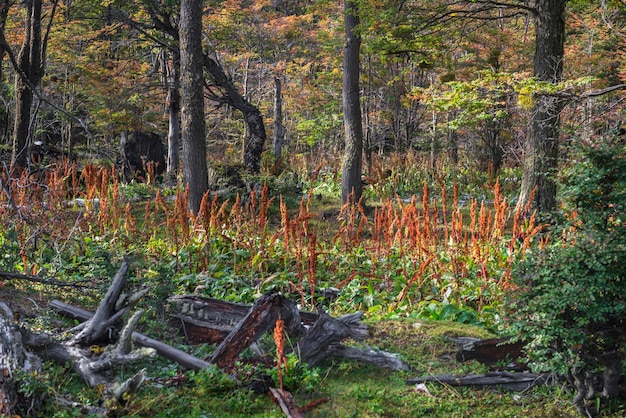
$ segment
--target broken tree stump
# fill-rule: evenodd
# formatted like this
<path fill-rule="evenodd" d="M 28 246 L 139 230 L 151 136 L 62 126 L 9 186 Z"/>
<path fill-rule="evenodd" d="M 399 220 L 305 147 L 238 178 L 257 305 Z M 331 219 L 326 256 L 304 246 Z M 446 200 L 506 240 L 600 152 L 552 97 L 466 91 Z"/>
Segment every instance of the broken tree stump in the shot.
<path fill-rule="evenodd" d="M 13 373 L 18 370 L 23 370 L 27 361 L 28 355 L 24 348 L 21 333 L 18 326 L 14 323 L 13 313 L 6 304 L 0 302 L 0 416 L 14 416 L 18 396 L 17 395 Z"/>

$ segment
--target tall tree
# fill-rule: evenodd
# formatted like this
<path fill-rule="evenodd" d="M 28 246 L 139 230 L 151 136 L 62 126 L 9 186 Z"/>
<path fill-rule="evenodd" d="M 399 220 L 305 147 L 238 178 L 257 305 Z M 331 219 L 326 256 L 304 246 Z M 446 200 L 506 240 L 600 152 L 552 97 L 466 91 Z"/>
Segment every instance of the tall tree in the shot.
<path fill-rule="evenodd" d="M 282 154 L 282 149 L 284 137 L 284 130 L 282 118 L 282 86 L 280 78 L 277 75 L 274 79 L 275 85 L 274 110 L 274 128 L 273 149 L 273 153 L 276 160 L 280 159 Z"/>
<path fill-rule="evenodd" d="M 178 171 L 179 163 L 180 115 L 180 50 L 175 48 L 172 52 L 172 58 L 170 67 L 165 61 L 165 78 L 168 91 L 166 103 L 168 110 L 168 148 L 167 171 L 172 177 Z M 164 55 L 167 55 L 168 51 L 164 51 Z"/>
<path fill-rule="evenodd" d="M 8 137 L 8 121 L 9 117 L 8 110 L 5 106 L 0 109 L 0 143 L 4 143 Z M 4 40 L 4 32 L 10 6 L 11 5 L 10 0 L 0 0 L 0 33 Z M 0 97 L 3 97 L 6 88 L 4 79 L 3 64 L 4 58 L 7 52 L 5 42 L 0 42 Z"/>
<path fill-rule="evenodd" d="M 15 79 L 15 87 L 16 107 L 14 123 L 13 154 L 12 158 L 14 163 L 19 166 L 25 166 L 27 161 L 31 122 L 31 110 L 34 94 L 32 87 L 39 86 L 42 76 L 41 37 L 41 24 L 42 0 L 27 0 L 25 4 L 25 31 L 22 45 L 18 57 L 18 63 L 19 69 Z"/>
<path fill-rule="evenodd" d="M 179 31 L 181 63 L 181 119 L 183 151 L 182 155 L 185 183 L 189 190 L 189 207 L 196 214 L 199 210 L 202 199 L 208 188 L 208 173 L 206 157 L 206 148 L 204 112 L 203 77 L 202 30 L 202 0 L 181 0 Z"/>
<path fill-rule="evenodd" d="M 343 104 L 345 139 L 345 146 L 342 164 L 342 202 L 355 204 L 359 202 L 362 196 L 362 160 L 363 140 L 362 119 L 360 103 L 360 54 L 361 36 L 357 33 L 359 22 L 357 2 L 346 0 L 344 4 L 344 19 L 346 39 L 344 48 L 343 71 Z"/>
<path fill-rule="evenodd" d="M 560 115 L 563 108 L 563 101 L 555 95 L 547 94 L 536 94 L 531 120 L 530 130 L 526 144 L 522 185 L 517 207 L 524 206 L 534 191 L 534 204 L 540 212 L 548 212 L 556 209 L 556 174 L 558 163 L 560 124 Z M 536 4 L 535 18 L 536 36 L 534 63 L 534 75 L 538 80 L 550 83 L 558 83 L 562 80 L 565 33 L 565 9 L 567 0 L 538 0 Z"/>

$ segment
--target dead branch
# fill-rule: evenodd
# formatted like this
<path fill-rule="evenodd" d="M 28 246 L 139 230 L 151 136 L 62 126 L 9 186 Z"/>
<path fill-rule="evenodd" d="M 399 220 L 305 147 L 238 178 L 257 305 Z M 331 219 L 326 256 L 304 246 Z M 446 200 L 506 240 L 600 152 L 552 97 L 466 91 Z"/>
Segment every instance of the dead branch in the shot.
<path fill-rule="evenodd" d="M 405 380 L 407 384 L 416 384 L 430 382 L 450 385 L 451 386 L 470 386 L 484 388 L 496 388 L 514 391 L 525 391 L 533 387 L 547 384 L 552 381 L 552 375 L 548 374 L 505 372 L 489 372 L 491 373 L 463 376 L 458 376 L 445 374 L 441 375 L 433 375 L 409 379 Z"/>
<path fill-rule="evenodd" d="M 163 357 L 176 362 L 186 368 L 193 370 L 200 370 L 209 367 L 210 363 L 196 357 L 190 355 L 184 352 L 159 341 L 153 339 L 135 331 L 132 334 L 133 342 L 141 346 L 155 349 L 157 354 Z M 49 305 L 54 309 L 69 317 L 82 321 L 86 321 L 93 317 L 93 313 L 87 310 L 67 304 L 57 300 L 52 300 Z"/>
<path fill-rule="evenodd" d="M 94 289 L 94 286 L 90 286 L 82 284 L 79 282 L 68 283 L 55 279 L 49 278 L 45 278 L 38 275 L 31 275 L 18 273 L 6 272 L 0 271 L 0 278 L 1 278 L 7 281 L 10 280 L 22 280 L 54 286 L 63 287 L 81 288 L 88 289 Z M 85 282 L 89 282 L 86 279 Z"/>
<path fill-rule="evenodd" d="M 73 345 L 78 344 L 86 346 L 103 340 L 110 339 L 110 333 L 120 321 L 122 317 L 128 313 L 141 297 L 145 295 L 147 289 L 140 290 L 136 294 L 129 296 L 121 294 L 127 282 L 127 274 L 130 264 L 128 257 L 124 257 L 122 264 L 115 276 L 112 283 L 93 316 L 80 331 L 78 334 L 73 337 L 69 344 Z"/>

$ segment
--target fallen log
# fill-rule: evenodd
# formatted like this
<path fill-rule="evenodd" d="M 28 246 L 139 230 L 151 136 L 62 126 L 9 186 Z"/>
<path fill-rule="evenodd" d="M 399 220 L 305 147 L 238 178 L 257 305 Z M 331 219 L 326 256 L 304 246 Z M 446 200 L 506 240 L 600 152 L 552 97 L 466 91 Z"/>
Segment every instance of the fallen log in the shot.
<path fill-rule="evenodd" d="M 155 348 L 158 354 L 189 368 L 196 370 L 205 368 L 212 364 L 224 369 L 231 368 L 240 354 L 262 336 L 266 332 L 272 329 L 278 318 L 284 320 L 286 333 L 293 342 L 300 337 L 294 350 L 303 362 L 313 367 L 327 360 L 338 358 L 351 359 L 372 364 L 379 367 L 405 371 L 410 367 L 395 354 L 366 348 L 346 347 L 340 343 L 344 340 L 350 338 L 361 342 L 367 334 L 367 327 L 361 323 L 362 313 L 358 312 L 336 319 L 325 313 L 315 313 L 299 311 L 294 303 L 274 292 L 260 297 L 253 306 L 231 303 L 198 296 L 174 296 L 168 300 L 179 309 L 171 314 L 182 321 L 187 336 L 190 324 L 201 331 L 194 331 L 196 335 L 210 336 L 207 342 L 216 342 L 220 343 L 208 362 L 189 355 L 168 345 L 133 332 L 133 340 L 139 345 Z M 58 301 L 52 301 L 50 306 L 76 319 L 83 321 L 92 316 L 89 312 Z"/>
<path fill-rule="evenodd" d="M 461 349 L 457 352 L 456 357 L 457 361 L 462 362 L 474 360 L 486 365 L 491 366 L 503 365 L 506 369 L 510 370 L 523 371 L 528 369 L 527 365 L 519 360 L 523 356 L 524 342 L 513 342 L 508 338 L 495 338 L 470 341 L 462 343 Z"/>
<path fill-rule="evenodd" d="M 444 384 L 452 386 L 469 386 L 481 388 L 487 388 L 500 389 L 521 392 L 525 391 L 536 386 L 545 385 L 551 382 L 553 375 L 545 373 L 528 373 L 506 372 L 491 372 L 489 373 L 463 376 L 459 376 L 447 374 L 433 375 L 409 379 L 405 380 L 407 384 L 417 384 L 430 382 Z"/>
<path fill-rule="evenodd" d="M 177 295 L 168 299 L 171 309 L 173 306 L 176 312 L 172 312 L 171 316 L 180 320 L 182 325 L 182 329 L 187 340 L 193 343 L 221 343 L 249 312 L 252 306 L 228 302 L 216 299 L 193 295 Z M 317 321 L 318 315 L 312 312 L 298 311 L 303 327 L 310 327 Z"/>
<path fill-rule="evenodd" d="M 409 371 L 409 366 L 394 354 L 366 348 L 347 347 L 339 343 L 349 338 L 361 342 L 367 335 L 367 326 L 361 323 L 362 313 L 359 312 L 335 318 L 323 312 L 317 313 L 306 312 L 297 310 L 294 304 L 283 296 L 276 294 L 269 294 L 261 297 L 252 307 L 245 305 L 235 304 L 197 296 L 174 296 L 168 300 L 178 307 L 172 315 L 182 321 L 185 335 L 193 335 L 195 342 L 217 342 L 221 343 L 210 361 L 223 368 L 232 365 L 240 353 L 265 332 L 272 328 L 279 315 L 286 325 L 287 334 L 292 342 L 301 336 L 294 349 L 301 360 L 311 366 L 319 365 L 327 360 L 339 358 L 351 359 L 395 370 Z M 231 326 L 236 323 L 236 327 Z"/>

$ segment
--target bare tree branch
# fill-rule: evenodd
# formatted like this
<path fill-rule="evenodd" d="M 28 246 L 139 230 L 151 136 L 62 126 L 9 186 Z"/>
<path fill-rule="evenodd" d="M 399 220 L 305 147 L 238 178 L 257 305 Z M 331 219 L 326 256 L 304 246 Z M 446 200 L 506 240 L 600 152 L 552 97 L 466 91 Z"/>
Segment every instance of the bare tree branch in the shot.
<path fill-rule="evenodd" d="M 582 93 L 580 96 L 582 98 L 598 97 L 618 90 L 626 90 L 626 84 L 620 84 L 612 86 L 603 89 L 597 90 L 593 90 Z"/>

